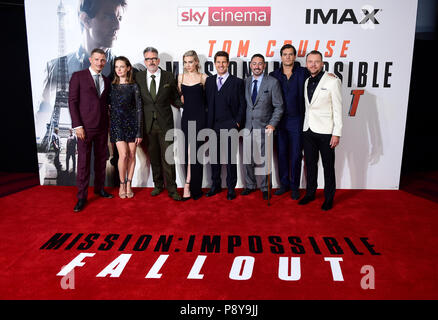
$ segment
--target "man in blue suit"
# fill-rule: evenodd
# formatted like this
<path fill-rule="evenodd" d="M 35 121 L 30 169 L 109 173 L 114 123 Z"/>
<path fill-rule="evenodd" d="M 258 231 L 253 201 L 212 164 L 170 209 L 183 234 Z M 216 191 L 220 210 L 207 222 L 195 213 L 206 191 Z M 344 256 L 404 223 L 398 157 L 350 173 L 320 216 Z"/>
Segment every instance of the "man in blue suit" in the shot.
<path fill-rule="evenodd" d="M 306 68 L 300 66 L 300 63 L 295 61 L 296 57 L 296 50 L 291 44 L 285 44 L 280 51 L 281 59 L 282 63 L 280 68 L 270 73 L 270 75 L 278 79 L 280 83 L 282 91 L 284 104 L 284 112 L 278 128 L 278 160 L 280 180 L 280 188 L 274 193 L 280 196 L 291 189 L 291 199 L 298 200 L 300 196 L 299 190 L 301 171 L 302 149 L 302 132 L 305 109 L 304 90 L 304 85 L 305 81 L 310 75 Z"/>
<path fill-rule="evenodd" d="M 211 163 L 212 175 L 212 187 L 206 195 L 208 197 L 213 196 L 221 191 L 221 189 L 220 134 L 221 129 L 229 130 L 233 129 L 240 130 L 245 123 L 244 121 L 246 105 L 243 80 L 228 73 L 229 59 L 228 52 L 220 51 L 214 55 L 214 63 L 217 71 L 217 75 L 211 76 L 206 79 L 205 88 L 208 109 L 207 120 L 207 126 L 216 132 L 217 142 L 217 153 L 216 163 Z M 230 139 L 221 142 L 226 144 L 227 151 L 228 156 L 226 160 L 227 174 L 226 182 L 228 190 L 227 199 L 232 200 L 236 197 L 235 188 L 237 181 L 237 168 L 236 161 L 237 149 L 232 151 Z"/>

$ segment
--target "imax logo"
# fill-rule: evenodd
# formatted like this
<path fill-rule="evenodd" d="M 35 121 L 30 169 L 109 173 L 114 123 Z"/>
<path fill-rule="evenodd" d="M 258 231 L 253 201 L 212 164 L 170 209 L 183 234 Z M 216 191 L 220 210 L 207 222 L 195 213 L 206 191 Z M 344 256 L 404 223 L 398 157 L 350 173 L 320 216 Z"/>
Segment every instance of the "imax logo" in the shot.
<path fill-rule="evenodd" d="M 337 10 L 339 9 L 329 9 L 327 12 L 322 9 L 306 9 L 306 17 L 305 24 L 330 24 L 342 24 L 347 23 L 358 24 L 362 26 L 362 28 L 367 29 L 369 28 L 374 29 L 374 25 L 379 24 L 379 22 L 376 18 L 376 16 L 382 9 L 375 9 L 368 5 L 362 7 L 360 13 L 357 15 L 353 9 Z"/>

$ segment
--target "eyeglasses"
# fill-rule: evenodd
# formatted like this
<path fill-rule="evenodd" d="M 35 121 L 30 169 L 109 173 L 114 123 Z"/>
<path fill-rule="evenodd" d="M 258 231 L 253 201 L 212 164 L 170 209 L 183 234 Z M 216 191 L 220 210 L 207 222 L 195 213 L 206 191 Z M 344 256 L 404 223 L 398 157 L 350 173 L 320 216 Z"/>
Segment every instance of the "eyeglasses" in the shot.
<path fill-rule="evenodd" d="M 147 62 L 152 61 L 154 61 L 154 62 L 158 60 L 158 57 L 154 57 L 152 58 L 145 58 L 146 63 Z"/>

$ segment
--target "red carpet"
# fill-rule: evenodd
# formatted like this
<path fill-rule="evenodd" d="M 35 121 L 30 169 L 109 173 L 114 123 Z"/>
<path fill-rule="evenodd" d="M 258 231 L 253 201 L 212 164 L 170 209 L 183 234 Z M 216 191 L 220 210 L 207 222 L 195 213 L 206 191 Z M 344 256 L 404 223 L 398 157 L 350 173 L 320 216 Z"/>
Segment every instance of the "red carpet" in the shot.
<path fill-rule="evenodd" d="M 307 206 L 300 206 L 286 195 L 273 198 L 269 208 L 259 192 L 227 202 L 225 191 L 214 197 L 181 203 L 175 202 L 164 193 L 154 198 L 149 195 L 151 189 L 137 189 L 134 199 L 102 199 L 91 196 L 85 211 L 73 214 L 76 188 L 39 186 L 0 198 L 0 299 L 210 299 L 244 300 L 335 299 L 438 299 L 438 244 L 436 232 L 438 228 L 438 203 L 401 191 L 380 191 L 338 190 L 334 210 L 321 212 L 322 190 L 318 194 L 318 198 Z M 95 255 L 83 259 L 83 267 L 76 267 L 69 281 L 56 274 L 82 252 Z M 375 274 L 375 288 L 364 289 L 360 287 L 362 278 L 371 274 L 360 273 L 363 266 L 372 266 Z M 113 264 L 113 272 L 122 271 L 118 277 L 96 277 L 115 260 L 124 258 L 127 266 Z M 48 241 L 58 233 L 66 237 L 67 241 L 50 249 Z M 279 272 L 279 259 L 286 270 Z M 291 261 L 294 257 L 292 266 L 282 263 Z M 75 289 L 62 289 L 69 285 Z M 157 264 L 166 259 L 160 268 Z M 362 281 L 369 286 L 373 282 Z M 333 258 L 342 258 L 337 263 Z"/>
<path fill-rule="evenodd" d="M 0 172 L 0 197 L 32 187 L 40 185 L 39 177 L 38 173 L 20 173 Z"/>
<path fill-rule="evenodd" d="M 418 196 L 438 203 L 438 171 L 424 171 L 422 172 L 414 172 L 402 175 L 400 182 L 400 189 L 402 190 Z"/>

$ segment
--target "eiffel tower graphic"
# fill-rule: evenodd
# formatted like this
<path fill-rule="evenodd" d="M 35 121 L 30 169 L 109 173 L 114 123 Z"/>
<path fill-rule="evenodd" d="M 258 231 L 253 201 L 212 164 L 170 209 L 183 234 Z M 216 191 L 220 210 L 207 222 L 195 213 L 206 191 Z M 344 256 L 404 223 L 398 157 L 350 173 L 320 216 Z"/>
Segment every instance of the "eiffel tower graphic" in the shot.
<path fill-rule="evenodd" d="M 41 143 L 38 147 L 40 152 L 47 152 L 51 151 L 53 133 L 55 128 L 59 128 L 58 134 L 60 138 L 67 138 L 69 135 L 70 123 L 60 123 L 60 116 L 62 111 L 68 112 L 68 74 L 67 57 L 65 54 L 65 28 L 64 19 L 67 13 L 64 7 L 62 0 L 60 0 L 57 10 L 58 20 L 58 59 L 59 63 L 57 73 L 57 80 L 55 101 L 53 111 L 49 123 L 47 123 L 47 131 Z"/>

